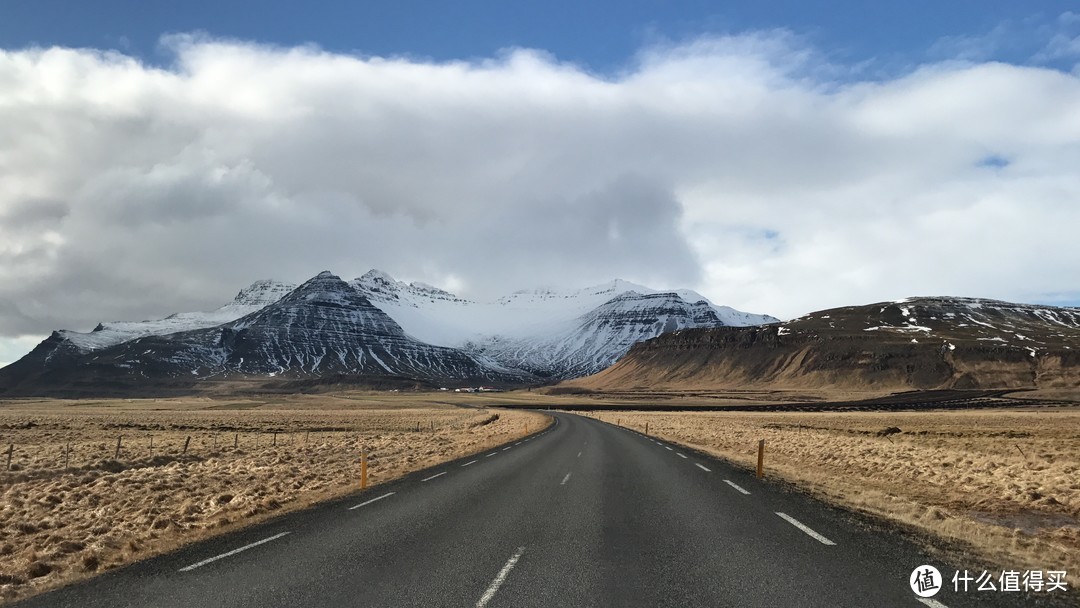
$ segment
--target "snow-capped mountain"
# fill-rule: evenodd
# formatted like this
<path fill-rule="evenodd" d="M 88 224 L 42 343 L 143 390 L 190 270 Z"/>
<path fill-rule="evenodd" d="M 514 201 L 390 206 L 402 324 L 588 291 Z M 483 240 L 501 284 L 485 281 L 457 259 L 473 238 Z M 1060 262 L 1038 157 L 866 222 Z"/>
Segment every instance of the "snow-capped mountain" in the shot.
<path fill-rule="evenodd" d="M 131 386 L 139 382 L 238 378 L 255 376 L 316 377 L 332 374 L 405 377 L 430 381 L 517 384 L 572 377 L 597 371 L 615 361 L 635 343 L 676 329 L 773 322 L 773 318 L 715 306 L 693 291 L 660 292 L 620 280 L 578 290 L 543 289 L 518 292 L 491 302 L 475 302 L 423 283 L 403 283 L 375 269 L 348 283 L 327 271 L 298 286 L 262 280 L 241 291 L 231 303 L 209 312 L 175 314 L 163 320 L 101 324 L 92 332 L 57 331 L 21 360 L 0 371 L 0 386 L 91 386 L 109 383 Z"/>
<path fill-rule="evenodd" d="M 726 306 L 715 306 L 701 295 L 689 290 L 663 292 L 622 280 L 615 280 L 591 287 L 570 290 L 542 289 L 519 291 L 490 302 L 477 302 L 422 284 L 401 282 L 380 271 L 373 270 L 349 283 L 374 304 L 400 323 L 407 333 L 429 343 L 458 347 L 473 343 L 482 343 L 497 338 L 530 338 L 552 332 L 565 332 L 567 326 L 580 324 L 579 318 L 623 294 L 647 295 L 661 293 L 674 294 L 688 304 L 703 302 L 716 313 L 716 320 L 720 325 L 737 326 L 755 325 L 777 322 L 773 317 L 742 312 Z"/>
<path fill-rule="evenodd" d="M 100 323 L 92 332 L 79 332 L 68 330 L 59 330 L 59 336 L 80 352 L 86 352 L 126 342 L 143 336 L 162 335 L 184 331 L 212 327 L 235 320 L 243 316 L 259 310 L 283 297 L 294 289 L 297 285 L 270 280 L 260 280 L 241 290 L 231 302 L 212 311 L 180 313 L 171 315 L 163 319 L 132 322 L 118 322 Z"/>
<path fill-rule="evenodd" d="M 918 297 L 894 301 L 822 310 L 785 322 L 762 327 L 697 329 L 674 332 L 634 345 L 625 357 L 594 376 L 572 380 L 572 384 L 590 389 L 623 390 L 644 386 L 654 389 L 691 390 L 738 387 L 904 391 L 919 389 L 989 389 L 1080 388 L 1080 308 L 1033 305 L 964 297 Z"/>
<path fill-rule="evenodd" d="M 466 351 L 485 356 L 508 367 L 526 370 L 544 378 L 558 379 L 589 375 L 608 367 L 638 342 L 680 329 L 725 326 L 715 308 L 703 299 L 691 304 L 676 293 L 642 293 L 626 291 L 590 311 L 545 333 L 522 337 L 495 337 L 484 342 L 465 344 Z"/>
<path fill-rule="evenodd" d="M 677 329 L 705 327 L 760 325 L 779 321 L 773 317 L 742 312 L 726 306 L 716 306 L 691 289 L 663 292 L 622 280 L 574 290 L 542 289 L 519 291 L 491 302 L 475 302 L 423 284 L 399 282 L 381 271 L 373 270 L 350 283 L 377 306 L 400 323 L 409 334 L 426 342 L 460 348 L 476 356 L 510 368 L 525 370 L 544 378 L 559 379 L 594 373 L 614 362 L 635 343 Z"/>
<path fill-rule="evenodd" d="M 337 276 L 325 271 L 274 302 L 236 320 L 213 327 L 160 335 L 148 335 L 83 353 L 57 347 L 67 340 L 56 333 L 23 359 L 0 371 L 0 378 L 29 375 L 35 381 L 56 386 L 86 385 L 104 381 L 114 385 L 129 385 L 144 382 L 167 382 L 271 376 L 298 378 L 339 374 L 357 376 L 391 376 L 434 381 L 454 380 L 465 383 L 492 382 L 528 382 L 531 376 L 480 362 L 460 350 L 426 344 L 406 335 L 398 324 Z"/>

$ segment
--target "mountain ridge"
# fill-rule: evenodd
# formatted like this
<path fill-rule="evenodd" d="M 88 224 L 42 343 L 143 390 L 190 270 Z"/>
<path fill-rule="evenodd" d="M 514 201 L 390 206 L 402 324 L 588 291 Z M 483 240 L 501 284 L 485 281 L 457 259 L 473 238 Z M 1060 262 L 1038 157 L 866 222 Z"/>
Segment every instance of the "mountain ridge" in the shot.
<path fill-rule="evenodd" d="M 101 323 L 93 332 L 56 331 L 24 358 L 0 371 L 0 389 L 46 389 L 53 384 L 91 386 L 96 373 L 104 385 L 158 381 L 180 382 L 238 378 L 336 375 L 409 377 L 432 382 L 532 384 L 594 372 L 616 360 L 636 341 L 679 327 L 724 325 L 720 314 L 730 308 L 717 307 L 700 296 L 692 304 L 675 292 L 660 292 L 620 280 L 582 289 L 522 291 L 493 302 L 475 302 L 420 282 L 405 283 L 374 269 L 347 283 L 327 270 L 298 286 L 271 280 L 260 280 L 241 290 L 231 302 L 210 312 L 175 314 L 157 321 Z M 643 310 L 641 302 L 663 302 L 664 306 Z M 751 320 L 767 321 L 772 317 L 739 313 Z"/>
<path fill-rule="evenodd" d="M 781 389 L 853 389 L 898 390 L 1001 388 L 1080 388 L 1080 309 L 1012 303 L 989 299 L 939 296 L 915 298 L 822 310 L 785 322 L 750 328 L 685 329 L 637 343 L 614 365 L 594 375 L 569 381 L 569 385 L 598 390 L 632 390 L 637 388 L 706 389 L 768 388 Z"/>

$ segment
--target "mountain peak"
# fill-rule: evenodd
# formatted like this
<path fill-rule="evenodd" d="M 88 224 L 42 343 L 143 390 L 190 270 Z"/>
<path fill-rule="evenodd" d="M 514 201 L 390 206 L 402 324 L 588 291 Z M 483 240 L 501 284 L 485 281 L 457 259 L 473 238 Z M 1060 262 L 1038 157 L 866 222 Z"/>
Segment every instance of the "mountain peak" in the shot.
<path fill-rule="evenodd" d="M 239 291 L 232 304 L 248 306 L 265 305 L 276 301 L 296 288 L 295 284 L 281 282 L 270 279 L 262 279 L 254 282 L 249 286 Z"/>
<path fill-rule="evenodd" d="M 338 276 L 329 271 L 324 271 L 303 283 L 290 294 L 282 298 L 282 302 L 290 301 L 325 302 L 342 305 L 347 303 L 351 299 L 362 297 L 344 281 Z"/>
<path fill-rule="evenodd" d="M 377 269 L 371 269 L 356 280 L 363 282 L 380 282 L 392 285 L 398 283 L 392 276 L 385 272 Z"/>

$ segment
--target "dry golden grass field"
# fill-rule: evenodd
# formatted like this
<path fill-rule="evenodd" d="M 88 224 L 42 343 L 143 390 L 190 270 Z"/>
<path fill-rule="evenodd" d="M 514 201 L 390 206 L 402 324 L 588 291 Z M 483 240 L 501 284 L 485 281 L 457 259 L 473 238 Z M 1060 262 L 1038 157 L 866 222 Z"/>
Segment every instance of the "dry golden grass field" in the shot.
<path fill-rule="evenodd" d="M 430 399 L 358 393 L 354 394 L 217 400 L 202 398 L 158 400 L 25 400 L 0 402 L 0 584 L 0 602 L 9 601 L 175 548 L 181 545 L 358 490 L 360 448 L 369 454 L 369 484 L 376 484 L 509 441 L 548 424 L 548 417 L 532 412 L 460 408 L 448 402 L 462 398 L 437 395 Z M 7 449 L 14 444 L 10 471 L 6 470 Z M 485 398 L 471 399 L 482 406 Z"/>
<path fill-rule="evenodd" d="M 765 476 L 784 479 L 830 502 L 898 523 L 922 537 L 928 546 L 946 547 L 944 555 L 972 568 L 1067 570 L 1073 588 L 1080 583 L 1080 412 L 1073 408 L 1036 408 L 1000 411 L 860 413 L 657 413 L 608 412 L 586 414 L 641 431 L 648 421 L 650 434 L 751 468 L 756 466 L 758 440 L 766 440 Z"/>

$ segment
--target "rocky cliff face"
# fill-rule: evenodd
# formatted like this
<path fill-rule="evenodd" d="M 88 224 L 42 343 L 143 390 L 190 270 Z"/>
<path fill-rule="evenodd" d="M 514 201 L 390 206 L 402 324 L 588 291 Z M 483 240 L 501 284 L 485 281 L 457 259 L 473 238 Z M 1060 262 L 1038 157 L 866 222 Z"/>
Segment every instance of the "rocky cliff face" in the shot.
<path fill-rule="evenodd" d="M 635 346 L 616 365 L 594 376 L 574 381 L 576 385 L 599 389 L 666 388 L 838 388 L 894 390 L 950 388 L 1059 388 L 1080 386 L 1080 310 L 964 298 L 919 298 L 821 311 L 788 322 L 753 328 L 726 328 L 677 331 Z"/>

